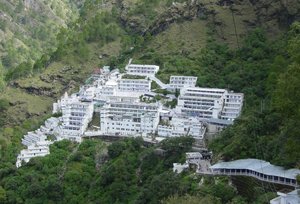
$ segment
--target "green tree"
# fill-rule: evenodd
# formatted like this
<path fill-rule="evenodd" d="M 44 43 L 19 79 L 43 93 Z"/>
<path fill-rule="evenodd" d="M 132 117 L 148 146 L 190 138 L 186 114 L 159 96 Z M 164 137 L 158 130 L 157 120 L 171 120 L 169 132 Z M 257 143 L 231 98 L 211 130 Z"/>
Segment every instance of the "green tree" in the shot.
<path fill-rule="evenodd" d="M 3 203 L 6 201 L 6 193 L 5 188 L 4 190 L 2 186 L 0 186 L 0 202 Z"/>

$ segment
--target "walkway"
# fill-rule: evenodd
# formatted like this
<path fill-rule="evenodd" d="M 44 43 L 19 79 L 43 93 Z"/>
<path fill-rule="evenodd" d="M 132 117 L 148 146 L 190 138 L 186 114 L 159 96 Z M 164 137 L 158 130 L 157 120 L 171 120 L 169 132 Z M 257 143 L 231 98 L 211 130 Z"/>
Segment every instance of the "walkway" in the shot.
<path fill-rule="evenodd" d="M 169 87 L 168 84 L 164 84 L 164 83 L 154 76 L 149 75 L 148 77 L 153 81 L 155 81 L 161 88 L 162 89 L 167 89 Z"/>
<path fill-rule="evenodd" d="M 255 178 L 259 180 L 271 183 L 275 183 L 285 185 L 296 187 L 299 185 L 296 180 L 297 175 L 300 175 L 300 169 L 293 169 L 285 170 L 283 167 L 275 166 L 266 161 L 255 159 L 241 159 L 229 162 L 221 162 L 214 165 L 210 167 L 211 173 L 213 175 L 217 175 L 240 176 L 247 176 Z M 202 174 L 200 171 L 198 173 Z"/>

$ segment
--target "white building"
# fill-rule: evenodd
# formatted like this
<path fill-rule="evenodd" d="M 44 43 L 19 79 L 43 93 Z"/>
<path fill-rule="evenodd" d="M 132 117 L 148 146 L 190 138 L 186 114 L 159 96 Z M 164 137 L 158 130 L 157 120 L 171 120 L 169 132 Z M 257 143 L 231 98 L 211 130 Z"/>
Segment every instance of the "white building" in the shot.
<path fill-rule="evenodd" d="M 93 101 L 93 100 L 95 97 L 95 92 L 96 88 L 92 86 L 93 87 L 84 88 L 86 87 L 81 87 L 80 94 L 81 92 L 80 97 L 80 99 L 84 101 L 91 101 L 89 102 Z"/>
<path fill-rule="evenodd" d="M 122 92 L 140 92 L 144 93 L 146 92 L 150 92 L 151 88 L 151 81 L 146 79 L 120 79 L 118 82 L 118 90 Z"/>
<path fill-rule="evenodd" d="M 185 88 L 181 89 L 180 95 L 178 98 L 177 110 L 181 113 L 193 116 L 197 116 L 203 118 L 219 118 L 224 102 L 224 96 L 227 90 L 221 89 L 201 88 L 197 87 L 195 88 Z"/>
<path fill-rule="evenodd" d="M 81 102 L 79 100 L 75 101 L 70 102 L 72 103 L 65 104 L 62 108 L 62 121 L 60 137 L 63 138 L 76 141 L 79 142 L 81 141 L 81 137 L 83 134 L 92 118 L 93 114 L 93 103 L 89 102 Z"/>
<path fill-rule="evenodd" d="M 59 99 L 56 103 L 53 103 L 53 113 L 57 113 L 61 112 L 63 107 L 64 107 L 68 104 L 75 102 L 79 101 L 78 100 L 78 98 L 74 94 L 70 96 L 69 96 L 67 92 L 65 92 L 65 94 L 61 97 L 60 101 Z"/>
<path fill-rule="evenodd" d="M 129 63 L 125 68 L 127 72 L 127 74 L 134 75 L 150 76 L 154 76 L 159 70 L 159 66 L 155 65 L 147 65 L 135 64 L 131 64 L 129 61 Z"/>
<path fill-rule="evenodd" d="M 37 142 L 44 141 L 48 138 L 47 137 L 45 134 L 40 131 L 35 131 L 33 132 L 28 132 L 27 135 L 24 136 L 22 140 L 22 144 L 26 146 L 29 146 L 36 143 Z"/>
<path fill-rule="evenodd" d="M 199 152 L 187 152 L 186 155 L 186 163 L 191 164 L 196 164 L 196 165 L 200 164 L 201 160 L 203 160 L 203 157 L 201 153 Z"/>
<path fill-rule="evenodd" d="M 178 163 L 173 163 L 173 171 L 174 173 L 178 173 L 178 174 L 184 171 L 189 168 L 189 164 L 185 163 L 184 164 Z"/>
<path fill-rule="evenodd" d="M 49 145 L 53 143 L 54 142 L 48 141 L 43 141 L 39 142 L 36 142 L 36 143 L 29 146 L 28 147 L 27 149 L 21 150 L 20 154 L 18 155 L 16 165 L 18 169 L 22 164 L 22 161 L 27 162 L 25 163 L 29 162 L 30 159 L 34 157 L 42 157 L 50 153 L 49 149 Z"/>
<path fill-rule="evenodd" d="M 202 88 L 197 87 L 193 88 L 182 88 L 178 99 L 178 103 L 176 108 L 179 113 L 186 114 L 192 116 L 196 116 L 202 118 L 212 118 L 229 120 L 233 120 L 240 115 L 240 113 L 243 101 L 243 94 L 228 93 L 228 91 L 224 89 L 208 88 Z"/>
<path fill-rule="evenodd" d="M 171 76 L 169 86 L 172 91 L 176 91 L 174 90 L 179 89 L 186 87 L 196 87 L 197 77 L 189 76 Z"/>
<path fill-rule="evenodd" d="M 230 92 L 225 95 L 225 101 L 223 109 L 221 115 L 221 119 L 228 120 L 232 121 L 240 115 L 242 108 L 244 95 L 241 93 L 234 93 Z"/>
<path fill-rule="evenodd" d="M 165 137 L 172 137 L 187 136 L 191 136 L 195 138 L 196 139 L 203 139 L 206 129 L 206 128 L 203 124 L 199 119 L 195 117 L 191 117 L 175 116 L 170 120 L 162 121 L 160 125 L 158 125 L 158 133 L 157 131 L 158 136 Z"/>
<path fill-rule="evenodd" d="M 100 121 L 101 131 L 107 134 L 126 135 L 135 136 L 133 135 L 150 134 L 154 134 L 156 130 L 157 126 L 159 122 L 159 111 L 158 113 L 159 106 L 156 104 L 136 103 L 116 102 L 112 102 L 103 106 L 102 110 L 100 112 Z"/>
<path fill-rule="evenodd" d="M 299 204 L 300 202 L 300 190 L 298 189 L 295 190 L 288 193 L 281 192 L 277 192 L 277 195 L 280 196 L 275 198 L 271 200 L 270 199 L 270 204 Z"/>

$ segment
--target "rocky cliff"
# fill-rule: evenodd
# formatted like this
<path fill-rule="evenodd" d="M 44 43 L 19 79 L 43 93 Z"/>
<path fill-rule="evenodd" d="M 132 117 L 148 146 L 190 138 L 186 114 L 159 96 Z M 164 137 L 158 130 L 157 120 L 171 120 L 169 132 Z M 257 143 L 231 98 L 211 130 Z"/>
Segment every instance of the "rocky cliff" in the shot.
<path fill-rule="evenodd" d="M 144 34 L 148 32 L 155 35 L 167 29 L 171 24 L 185 21 L 189 21 L 198 18 L 203 20 L 214 30 L 217 37 L 230 43 L 237 40 L 232 38 L 241 38 L 251 29 L 259 27 L 264 28 L 270 36 L 276 36 L 287 29 L 291 23 L 297 20 L 300 20 L 300 2 L 296 0 L 264 0 L 260 1 L 256 0 L 188 0 L 179 2 L 175 1 L 170 4 L 156 4 L 160 9 L 153 9 L 153 12 L 156 16 L 151 20 L 148 19 L 147 13 L 135 14 L 133 16 L 132 1 L 126 0 L 118 0 L 117 2 L 121 10 L 120 20 L 127 27 L 137 33 Z M 143 5 L 139 0 L 137 5 Z"/>

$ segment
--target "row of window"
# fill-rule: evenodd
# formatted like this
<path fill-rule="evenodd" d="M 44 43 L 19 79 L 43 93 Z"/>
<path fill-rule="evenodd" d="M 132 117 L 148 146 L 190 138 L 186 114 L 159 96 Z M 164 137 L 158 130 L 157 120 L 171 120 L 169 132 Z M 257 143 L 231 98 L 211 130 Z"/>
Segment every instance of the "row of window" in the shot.
<path fill-rule="evenodd" d="M 122 80 L 118 82 L 123 85 L 124 84 L 149 84 L 151 83 L 147 80 L 137 80 L 133 81 L 127 80 Z"/>
<path fill-rule="evenodd" d="M 197 99 L 193 98 L 179 97 L 178 101 L 179 100 L 190 101 L 203 102 L 207 102 L 214 103 L 215 100 L 211 99 L 202 99 L 204 98 L 199 99 L 201 98 Z"/>
<path fill-rule="evenodd" d="M 189 93 L 185 93 L 184 96 L 190 96 L 197 97 L 212 98 L 216 98 L 217 99 L 223 97 L 219 95 L 215 95 L 203 94 L 197 94 Z"/>
<path fill-rule="evenodd" d="M 264 179 L 272 180 L 277 181 L 288 183 L 291 183 L 296 184 L 296 180 L 295 179 L 291 179 L 277 176 L 270 175 L 266 175 L 258 172 L 246 169 L 221 169 L 220 172 L 223 173 L 244 173 L 251 174 L 257 177 Z"/>
<path fill-rule="evenodd" d="M 170 84 L 188 84 L 195 85 L 195 83 L 194 82 L 184 81 L 170 81 Z"/>
<path fill-rule="evenodd" d="M 218 94 L 223 95 L 225 93 L 225 89 L 224 91 L 214 91 L 206 90 L 200 89 L 202 90 L 192 89 L 188 89 L 189 92 L 201 92 L 199 93 L 203 92 L 201 93 L 207 93 Z"/>
<path fill-rule="evenodd" d="M 172 76 L 171 75 L 170 80 L 185 80 L 196 81 L 197 79 L 197 77 L 193 77 L 179 76 Z"/>

